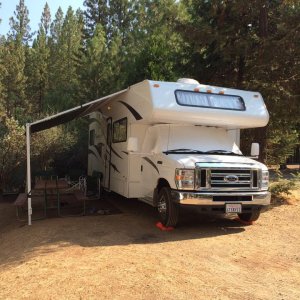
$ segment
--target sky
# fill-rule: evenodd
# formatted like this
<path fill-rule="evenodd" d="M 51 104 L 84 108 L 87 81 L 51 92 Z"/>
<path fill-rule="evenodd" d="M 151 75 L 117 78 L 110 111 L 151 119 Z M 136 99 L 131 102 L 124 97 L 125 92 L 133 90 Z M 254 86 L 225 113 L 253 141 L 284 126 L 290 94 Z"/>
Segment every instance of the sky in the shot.
<path fill-rule="evenodd" d="M 25 4 L 29 11 L 30 26 L 32 31 L 37 31 L 40 21 L 42 13 L 44 7 L 46 2 L 47 2 L 50 8 L 52 20 L 53 20 L 56 12 L 60 5 L 65 14 L 70 5 L 75 10 L 78 8 L 83 8 L 83 0 L 25 0 Z M 0 24 L 0 35 L 6 35 L 10 29 L 9 24 L 9 18 L 14 15 L 14 13 L 16 6 L 19 2 L 19 0 L 0 0 L 2 4 L 0 10 L 0 18 L 2 21 Z"/>

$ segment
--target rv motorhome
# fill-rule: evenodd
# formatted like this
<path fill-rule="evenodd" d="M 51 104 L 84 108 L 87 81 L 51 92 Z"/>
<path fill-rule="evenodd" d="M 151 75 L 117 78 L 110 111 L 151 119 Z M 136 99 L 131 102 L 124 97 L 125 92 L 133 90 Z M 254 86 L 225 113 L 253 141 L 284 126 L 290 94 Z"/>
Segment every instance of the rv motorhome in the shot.
<path fill-rule="evenodd" d="M 162 223 L 166 226 L 173 226 L 177 225 L 180 206 L 188 205 L 204 211 L 224 213 L 237 213 L 240 219 L 247 221 L 257 220 L 262 209 L 270 204 L 270 194 L 268 190 L 269 176 L 267 167 L 253 159 L 259 155 L 259 145 L 253 142 L 251 151 L 252 159 L 244 156 L 239 149 L 240 129 L 266 126 L 270 117 L 260 93 L 226 88 L 203 85 L 192 79 L 181 79 L 176 82 L 144 81 L 134 85 L 103 102 L 99 107 L 99 111 L 90 114 L 88 171 L 89 176 L 98 171 L 101 175 L 101 184 L 103 188 L 129 198 L 137 198 L 157 208 Z"/>

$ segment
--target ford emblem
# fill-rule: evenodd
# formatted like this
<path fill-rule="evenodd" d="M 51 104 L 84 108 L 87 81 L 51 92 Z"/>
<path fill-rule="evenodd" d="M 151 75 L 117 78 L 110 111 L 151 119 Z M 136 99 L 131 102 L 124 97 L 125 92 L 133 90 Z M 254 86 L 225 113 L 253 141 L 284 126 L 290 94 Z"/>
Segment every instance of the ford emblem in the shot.
<path fill-rule="evenodd" d="M 228 175 L 224 177 L 224 181 L 229 182 L 237 182 L 238 180 L 238 176 L 234 175 Z"/>

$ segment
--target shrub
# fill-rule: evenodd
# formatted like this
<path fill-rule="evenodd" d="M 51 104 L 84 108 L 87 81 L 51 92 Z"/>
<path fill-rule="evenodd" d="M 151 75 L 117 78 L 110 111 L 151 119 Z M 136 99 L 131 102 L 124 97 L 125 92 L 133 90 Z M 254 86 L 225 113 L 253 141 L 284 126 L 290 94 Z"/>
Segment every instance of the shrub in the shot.
<path fill-rule="evenodd" d="M 284 194 L 287 196 L 292 194 L 290 191 L 299 187 L 300 179 L 300 172 L 293 174 L 294 173 L 289 174 L 290 179 L 285 179 L 280 171 L 278 171 L 276 181 L 272 182 L 269 189 L 272 195 L 278 197 Z"/>
<path fill-rule="evenodd" d="M 25 128 L 19 125 L 18 121 L 11 117 L 4 116 L 0 123 L 0 187 L 0 194 L 5 190 L 13 190 L 11 183 L 16 175 L 17 171 L 24 162 L 25 158 Z"/>
<path fill-rule="evenodd" d="M 272 183 L 270 186 L 270 191 L 273 196 L 279 196 L 283 194 L 288 195 L 292 194 L 291 193 L 290 190 L 292 190 L 295 186 L 295 182 L 290 180 L 280 180 L 280 181 Z"/>

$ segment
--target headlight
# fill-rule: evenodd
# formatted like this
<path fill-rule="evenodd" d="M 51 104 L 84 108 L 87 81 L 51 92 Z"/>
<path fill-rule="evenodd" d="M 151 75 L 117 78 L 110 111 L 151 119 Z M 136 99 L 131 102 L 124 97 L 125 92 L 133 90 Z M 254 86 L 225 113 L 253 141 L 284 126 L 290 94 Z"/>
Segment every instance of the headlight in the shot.
<path fill-rule="evenodd" d="M 261 189 L 264 190 L 268 190 L 269 182 L 269 172 L 267 171 L 262 171 L 261 184 Z"/>
<path fill-rule="evenodd" d="M 176 169 L 175 174 L 175 182 L 178 189 L 194 190 L 194 170 L 188 169 Z"/>

